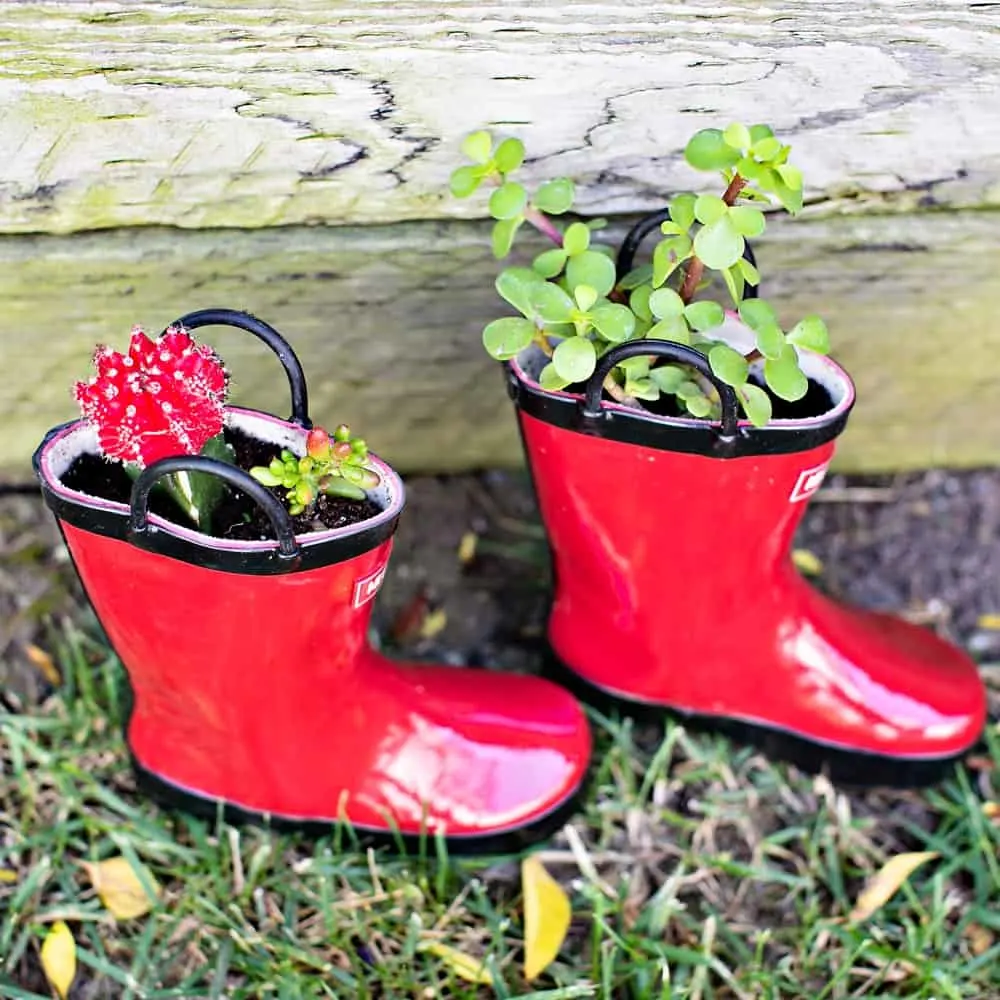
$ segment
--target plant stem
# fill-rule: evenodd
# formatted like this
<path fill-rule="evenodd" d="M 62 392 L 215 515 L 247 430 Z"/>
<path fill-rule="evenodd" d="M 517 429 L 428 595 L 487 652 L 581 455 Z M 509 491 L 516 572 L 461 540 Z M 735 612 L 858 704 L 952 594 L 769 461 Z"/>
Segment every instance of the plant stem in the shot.
<path fill-rule="evenodd" d="M 723 200 L 727 206 L 732 206 L 742 191 L 747 186 L 748 181 L 737 173 L 733 177 L 723 195 Z"/>
<path fill-rule="evenodd" d="M 563 237 L 557 228 L 546 215 L 537 209 L 529 206 L 524 212 L 524 219 L 538 231 L 549 238 L 557 247 L 562 247 L 563 241 Z"/>
<path fill-rule="evenodd" d="M 543 212 L 529 205 L 524 211 L 523 215 L 525 220 L 559 247 L 562 248 L 563 237 L 559 230 Z M 487 176 L 486 181 L 496 186 L 500 186 L 503 182 L 503 177 L 498 173 Z"/>
<path fill-rule="evenodd" d="M 630 396 L 619 386 L 610 373 L 606 377 L 602 385 L 603 389 L 620 404 L 637 408 L 641 405 L 637 400 Z"/>
<path fill-rule="evenodd" d="M 628 406 L 639 407 L 639 402 L 625 392 L 615 381 L 613 377 L 609 372 L 603 383 L 603 389 L 620 404 Z M 546 356 L 551 358 L 554 352 L 543 331 L 537 331 L 534 342 L 543 352 Z"/>
<path fill-rule="evenodd" d="M 548 341 L 543 331 L 537 329 L 534 341 L 535 343 L 547 357 L 552 357 L 554 350 Z"/>
<path fill-rule="evenodd" d="M 685 278 L 679 290 L 679 294 L 684 304 L 689 304 L 695 293 L 704 271 L 704 265 L 700 259 L 693 256 L 685 272 Z M 736 173 L 733 177 L 722 197 L 727 206 L 732 206 L 743 189 L 748 184 L 747 180 Z"/>

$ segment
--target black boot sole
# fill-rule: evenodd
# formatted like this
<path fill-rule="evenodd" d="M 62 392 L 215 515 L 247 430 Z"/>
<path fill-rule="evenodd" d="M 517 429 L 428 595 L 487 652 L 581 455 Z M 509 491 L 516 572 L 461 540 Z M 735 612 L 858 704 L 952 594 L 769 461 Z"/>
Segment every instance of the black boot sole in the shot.
<path fill-rule="evenodd" d="M 839 785 L 860 788 L 886 787 L 897 788 L 920 788 L 935 784 L 950 777 L 969 752 L 982 745 L 978 741 L 959 753 L 944 757 L 898 757 L 854 750 L 810 739 L 794 732 L 734 718 L 694 713 L 670 706 L 634 700 L 606 690 L 587 681 L 557 657 L 550 648 L 546 651 L 542 671 L 545 676 L 569 690 L 582 701 L 605 714 L 617 712 L 637 721 L 660 724 L 670 718 L 695 731 L 723 735 L 738 743 L 758 749 L 770 759 L 790 763 L 806 773 L 824 774 Z"/>
<path fill-rule="evenodd" d="M 527 825 L 483 834 L 437 837 L 429 831 L 426 835 L 403 833 L 389 829 L 377 830 L 340 823 L 334 819 L 324 820 L 294 818 L 256 812 L 228 802 L 182 788 L 147 769 L 139 762 L 129 746 L 133 771 L 139 791 L 168 809 L 211 821 L 221 820 L 233 826 L 255 826 L 283 833 L 298 833 L 311 838 L 332 837 L 343 853 L 370 848 L 386 848 L 400 855 L 431 858 L 437 857 L 441 840 L 448 855 L 467 856 L 517 855 L 550 838 L 561 829 L 579 808 L 589 782 L 589 769 L 582 783 L 565 799 L 549 812 Z"/>

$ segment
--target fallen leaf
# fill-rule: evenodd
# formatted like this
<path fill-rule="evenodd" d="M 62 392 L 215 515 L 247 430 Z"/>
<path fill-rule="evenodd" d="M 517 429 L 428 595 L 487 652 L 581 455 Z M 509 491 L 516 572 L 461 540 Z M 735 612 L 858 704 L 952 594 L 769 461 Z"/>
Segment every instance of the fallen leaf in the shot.
<path fill-rule="evenodd" d="M 475 559 L 478 542 L 478 535 L 471 531 L 463 534 L 457 552 L 457 557 L 460 564 L 464 566 L 469 564 Z"/>
<path fill-rule="evenodd" d="M 793 563 L 798 570 L 805 575 L 810 576 L 818 576 L 823 572 L 824 566 L 819 557 L 809 550 L 805 549 L 795 549 L 792 553 L 792 559 Z"/>
<path fill-rule="evenodd" d="M 44 677 L 48 683 L 54 687 L 59 687 L 62 683 L 62 677 L 50 654 L 36 645 L 27 642 L 24 647 L 25 653 L 28 659 L 32 664 Z"/>
<path fill-rule="evenodd" d="M 160 889 L 152 875 L 144 868 L 143 874 L 156 893 L 151 898 L 139 876 L 126 858 L 119 856 L 96 863 L 81 863 L 101 901 L 117 920 L 126 920 L 143 916 L 151 910 L 160 893 Z"/>
<path fill-rule="evenodd" d="M 431 639 L 438 635 L 447 625 L 447 616 L 446 612 L 442 607 L 428 612 L 423 621 L 420 628 L 420 637 L 424 639 Z"/>
<path fill-rule="evenodd" d="M 427 587 L 422 584 L 408 602 L 398 611 L 389 627 L 389 634 L 393 642 L 404 643 L 419 636 L 421 627 L 430 610 L 430 602 Z"/>
<path fill-rule="evenodd" d="M 989 929 L 972 921 L 963 930 L 963 935 L 969 943 L 970 949 L 975 956 L 980 956 L 990 949 L 994 944 L 995 936 Z"/>
<path fill-rule="evenodd" d="M 490 986 L 495 985 L 492 975 L 484 964 L 484 960 L 476 958 L 450 946 L 437 942 L 430 942 L 421 946 L 421 950 L 429 952 L 443 960 L 460 978 L 475 984 Z"/>
<path fill-rule="evenodd" d="M 570 900 L 559 884 L 546 870 L 537 856 L 529 856 L 522 861 L 521 868 L 524 915 L 524 976 L 529 981 L 535 979 L 556 957 L 569 929 L 571 914 Z"/>
<path fill-rule="evenodd" d="M 75 941 L 71 932 L 65 922 L 59 921 L 52 925 L 42 944 L 40 952 L 41 965 L 47 980 L 62 1000 L 66 1000 L 71 986 L 76 975 L 77 962 Z"/>
<path fill-rule="evenodd" d="M 1000 631 L 1000 613 L 987 613 L 980 616 L 977 621 L 978 626 L 984 630 L 995 631 Z"/>
<path fill-rule="evenodd" d="M 965 764 L 971 770 L 982 772 L 988 772 L 995 770 L 995 764 L 991 757 L 983 755 L 972 755 L 966 759 Z"/>
<path fill-rule="evenodd" d="M 0 869 L 0 883 L 7 884 L 12 884 L 17 882 L 18 878 L 18 874 L 15 870 L 9 869 Z"/>
<path fill-rule="evenodd" d="M 867 881 L 849 916 L 851 923 L 867 919 L 891 898 L 913 872 L 926 862 L 939 856 L 939 852 L 911 852 L 899 854 L 893 857 L 876 873 Z"/>

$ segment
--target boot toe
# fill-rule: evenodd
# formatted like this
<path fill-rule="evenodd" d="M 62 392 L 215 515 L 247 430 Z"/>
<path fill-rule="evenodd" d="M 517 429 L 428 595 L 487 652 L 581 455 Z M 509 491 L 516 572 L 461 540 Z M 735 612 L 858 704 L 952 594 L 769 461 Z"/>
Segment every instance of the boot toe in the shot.
<path fill-rule="evenodd" d="M 564 690 L 539 678 L 494 674 L 487 671 L 404 665 L 399 672 L 411 686 L 407 712 L 388 732 L 370 769 L 363 801 L 391 815 L 393 824 L 403 833 L 443 833 L 450 841 L 490 839 L 526 830 L 551 832 L 561 824 L 583 782 L 589 762 L 591 743 L 589 725 L 578 703 Z"/>
<path fill-rule="evenodd" d="M 964 652 L 925 629 L 889 615 L 829 604 L 806 625 L 799 626 L 791 649 L 802 694 L 815 713 L 817 725 L 828 742 L 883 756 L 918 759 L 955 757 L 968 750 L 979 739 L 986 717 L 986 693 L 975 664 Z"/>

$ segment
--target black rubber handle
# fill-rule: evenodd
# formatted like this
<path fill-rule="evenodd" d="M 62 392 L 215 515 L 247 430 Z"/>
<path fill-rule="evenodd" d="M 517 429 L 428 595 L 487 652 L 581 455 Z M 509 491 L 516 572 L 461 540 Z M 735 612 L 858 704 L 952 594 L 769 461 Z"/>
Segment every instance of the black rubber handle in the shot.
<path fill-rule="evenodd" d="M 245 493 L 262 508 L 272 524 L 279 546 L 279 554 L 282 559 L 297 559 L 300 554 L 289 515 L 283 505 L 268 490 L 240 468 L 218 460 L 198 455 L 181 455 L 162 459 L 150 465 L 136 478 L 131 490 L 129 532 L 135 535 L 143 535 L 148 529 L 148 508 L 150 491 L 162 476 L 183 471 L 198 472 L 212 474 Z"/>
<path fill-rule="evenodd" d="M 597 367 L 586 384 L 583 403 L 583 417 L 590 419 L 600 418 L 604 412 L 601 398 L 603 382 L 614 366 L 627 359 L 638 356 L 655 356 L 693 367 L 709 380 L 719 393 L 722 408 L 721 435 L 725 440 L 737 436 L 739 415 L 737 396 L 733 388 L 718 378 L 713 372 L 706 356 L 690 347 L 661 339 L 650 338 L 630 341 L 613 348 L 600 358 Z"/>
<path fill-rule="evenodd" d="M 286 373 L 291 391 L 292 407 L 291 421 L 306 429 L 311 429 L 312 423 L 308 415 L 308 392 L 303 368 L 291 346 L 271 325 L 244 311 L 221 308 L 213 308 L 191 312 L 177 320 L 170 326 L 179 326 L 189 330 L 212 325 L 230 326 L 248 332 L 262 341 L 276 354 Z"/>
<path fill-rule="evenodd" d="M 646 236 L 670 218 L 669 209 L 661 209 L 642 218 L 630 229 L 624 238 L 618 252 L 616 262 L 617 281 L 621 281 L 633 268 L 635 256 Z M 759 287 L 745 283 L 743 299 L 757 298 L 759 294 Z M 756 259 L 749 242 L 745 240 L 743 257 L 756 268 Z"/>

